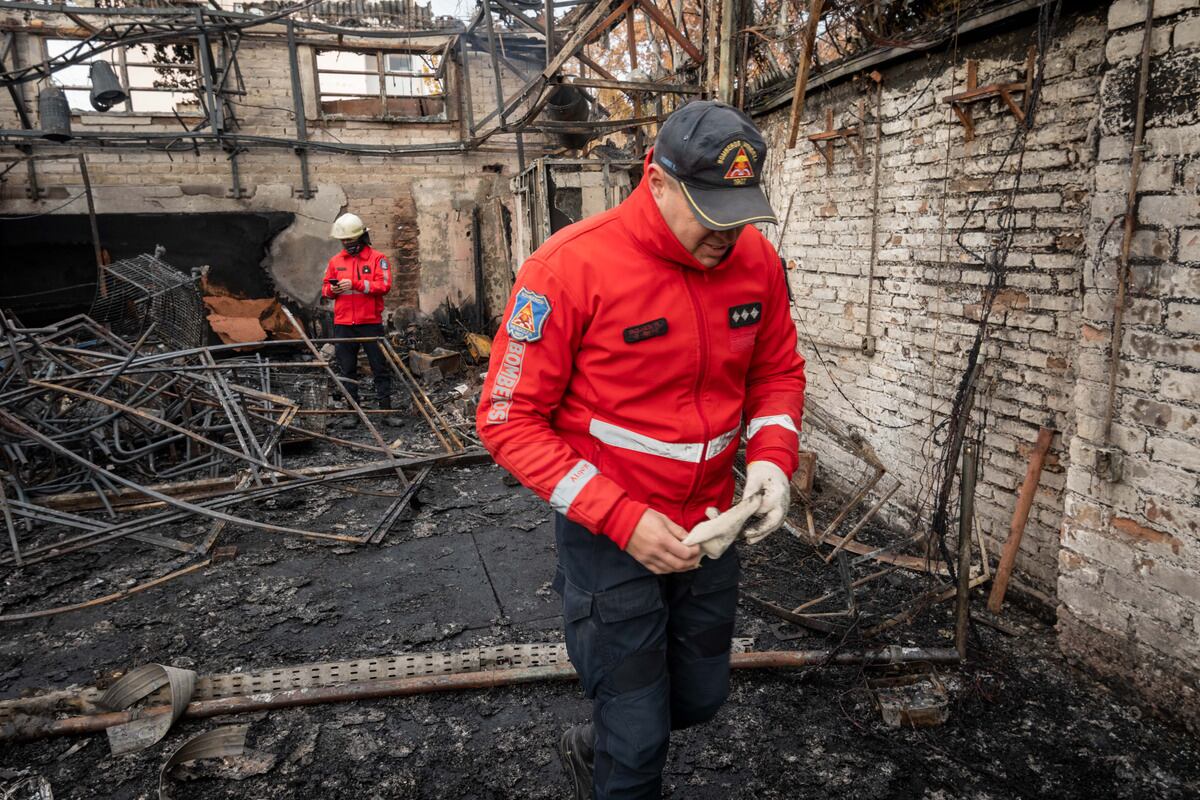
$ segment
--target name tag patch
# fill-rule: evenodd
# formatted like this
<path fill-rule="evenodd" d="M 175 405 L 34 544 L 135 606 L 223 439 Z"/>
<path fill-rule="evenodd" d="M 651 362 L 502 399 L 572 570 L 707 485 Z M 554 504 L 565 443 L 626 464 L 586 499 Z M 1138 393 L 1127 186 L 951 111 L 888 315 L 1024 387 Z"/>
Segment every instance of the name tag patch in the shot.
<path fill-rule="evenodd" d="M 733 306 L 728 309 L 729 319 L 729 326 L 732 328 L 738 328 L 756 324 L 761 320 L 762 314 L 762 304 L 758 302 Z"/>
<path fill-rule="evenodd" d="M 649 339 L 665 335 L 668 330 L 668 321 L 664 318 L 661 318 L 627 328 L 623 332 L 623 337 L 626 344 L 634 344 Z"/>

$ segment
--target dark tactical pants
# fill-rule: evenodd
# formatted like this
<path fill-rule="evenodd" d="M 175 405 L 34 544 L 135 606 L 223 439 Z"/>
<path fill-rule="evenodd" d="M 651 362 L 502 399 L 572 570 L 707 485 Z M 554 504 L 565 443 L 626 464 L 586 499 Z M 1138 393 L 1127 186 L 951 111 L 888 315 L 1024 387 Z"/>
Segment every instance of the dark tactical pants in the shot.
<path fill-rule="evenodd" d="M 357 376 L 358 351 L 361 344 L 366 354 L 370 370 L 372 374 L 377 401 L 382 404 L 391 399 L 391 373 L 380 346 L 376 343 L 342 342 L 335 342 L 335 359 L 340 376 L 354 380 Z M 334 337 L 338 339 L 368 337 L 382 337 L 385 333 L 383 324 L 362 324 L 358 325 L 334 325 Z M 342 382 L 357 403 L 360 399 L 357 383 Z"/>
<path fill-rule="evenodd" d="M 567 649 L 588 698 L 592 699 L 595 734 L 594 792 L 596 800 L 660 797 L 670 732 L 712 719 L 728 695 L 729 657 L 736 608 L 739 559 L 734 547 L 717 560 L 703 559 L 700 570 L 657 577 L 603 535 L 596 535 L 556 513 L 555 525 L 559 564 L 553 587 L 562 595 Z"/>

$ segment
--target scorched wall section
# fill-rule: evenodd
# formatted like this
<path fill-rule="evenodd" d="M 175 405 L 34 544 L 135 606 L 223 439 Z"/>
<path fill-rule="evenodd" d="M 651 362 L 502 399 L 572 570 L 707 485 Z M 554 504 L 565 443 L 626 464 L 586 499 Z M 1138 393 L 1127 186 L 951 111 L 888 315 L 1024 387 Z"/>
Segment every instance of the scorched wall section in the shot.
<path fill-rule="evenodd" d="M 1017 120 L 998 98 L 971 106 L 975 135 L 971 142 L 944 97 L 966 89 L 968 59 L 976 60 L 979 85 L 1023 80 L 1033 27 L 1015 27 L 986 39 L 954 43 L 943 50 L 884 69 L 881 76 L 879 168 L 876 187 L 876 84 L 866 76 L 809 93 L 797 148 L 786 150 L 788 107 L 760 119 L 774 148 L 768 175 L 771 196 L 779 213 L 791 209 L 782 237 L 812 396 L 866 433 L 886 465 L 904 482 L 895 516 L 907 520 L 918 507 L 928 514 L 931 497 L 930 457 L 943 445 L 945 416 L 965 366 L 965 356 L 977 328 L 987 271 L 979 257 L 1003 237 L 1001 208 L 1019 174 L 1012 212 L 1015 231 L 1006 260 L 1006 286 L 995 299 L 978 387 L 976 419 L 986 420 L 983 470 L 976 500 L 977 519 L 994 553 L 1005 540 L 1030 447 L 1043 424 L 1069 434 L 1074 428 L 1072 395 L 1078 337 L 1084 234 L 1093 178 L 1097 100 L 1104 58 L 1104 22 L 1096 16 L 1076 13 L 1062 19 L 1046 56 L 1040 106 L 1023 155 L 1013 149 Z M 1044 597 L 1054 594 L 1066 464 L 1062 437 L 1055 438 L 1022 545 L 1017 580 Z M 833 141 L 833 168 L 806 136 L 824 130 L 827 108 L 832 110 L 835 129 L 860 126 L 863 158 L 843 139 Z M 872 216 L 876 217 L 876 262 L 870 278 Z M 861 351 L 867 336 L 873 337 L 874 355 Z"/>
<path fill-rule="evenodd" d="M 1132 161 L 1145 5 L 1124 0 L 1113 4 L 1107 14 L 1106 64 L 1100 98 L 1098 163 L 1087 238 L 1088 254 L 1073 403 L 1077 422 L 1072 439 L 1058 582 L 1060 642 L 1063 650 L 1088 667 L 1138 689 L 1156 705 L 1200 727 L 1200 498 L 1200 149 L 1200 2 L 1155 2 L 1141 172 L 1137 185 L 1137 229 L 1131 241 L 1129 290 L 1120 342 L 1112 433 L 1105 437 L 1114 300 Z"/>
<path fill-rule="evenodd" d="M 314 196 L 303 198 L 299 157 L 290 148 L 247 145 L 233 156 L 207 144 L 195 150 L 177 147 L 169 153 L 144 146 L 97 149 L 84 147 L 99 214 L 223 212 L 284 212 L 294 214 L 297 222 L 277 237 L 264 264 L 279 293 L 303 303 L 316 302 L 324 266 L 339 246 L 327 237 L 331 223 L 344 210 L 362 215 L 378 248 L 392 255 L 396 267 L 394 287 L 387 306 L 432 312 L 445 301 L 458 306 L 474 300 L 473 251 L 470 238 L 473 206 L 482 207 L 486 241 L 496 241 L 492 196 L 517 169 L 512 136 L 487 143 L 479 150 L 416 156 L 389 156 L 312 152 L 308 160 Z M 238 61 L 245 83 L 245 95 L 231 97 L 232 130 L 246 135 L 295 137 L 297 133 L 286 41 L 276 29 L 274 38 L 246 38 L 238 49 Z M 323 143 L 402 145 L 448 143 L 453 149 L 461 135 L 456 93 L 461 89 L 459 70 L 450 68 L 446 83 L 450 95 L 450 119 L 439 122 L 397 122 L 321 118 L 314 94 L 311 45 L 302 39 L 297 55 L 309 140 Z M 78 163 L 72 159 L 38 162 L 36 169 L 43 195 L 37 203 L 29 198 L 25 169 L 11 170 L 0 188 L 0 214 L 25 215 L 49 212 L 77 196 L 61 213 L 86 212 Z M 71 126 L 75 132 L 179 133 L 182 122 L 171 115 L 125 114 L 115 111 L 74 115 Z M 18 31 L 15 48 L 21 65 L 41 60 L 39 36 L 73 25 L 54 13 L 23 15 L 0 12 L 0 20 Z M 477 53 L 472 59 L 475 109 L 489 109 L 495 106 L 494 85 L 483 71 L 490 61 Z M 8 92 L 0 94 L 0 127 L 21 127 Z M 36 83 L 21 87 L 37 125 Z M 74 153 L 40 140 L 36 154 Z M 202 123 L 198 108 L 183 115 L 182 123 L 190 127 Z M 540 140 L 526 136 L 525 145 L 532 158 L 541 152 Z M 505 73 L 503 89 L 508 94 L 518 86 L 517 76 Z M 503 264 L 506 258 L 488 248 L 484 253 Z M 234 191 L 233 157 L 241 196 Z"/>

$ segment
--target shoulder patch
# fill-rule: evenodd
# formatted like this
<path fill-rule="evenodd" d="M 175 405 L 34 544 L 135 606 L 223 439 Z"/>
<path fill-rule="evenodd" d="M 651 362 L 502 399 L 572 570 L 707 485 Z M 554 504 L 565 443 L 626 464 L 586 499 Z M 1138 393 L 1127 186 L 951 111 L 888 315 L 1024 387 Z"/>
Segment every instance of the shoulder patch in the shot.
<path fill-rule="evenodd" d="M 545 322 L 551 311 L 550 303 L 546 297 L 522 287 L 518 290 L 514 302 L 513 310 L 507 322 L 506 329 L 510 339 L 525 342 L 533 342 L 541 339 Z"/>
<path fill-rule="evenodd" d="M 381 258 L 379 262 L 379 266 L 382 271 L 388 271 L 390 267 L 388 260 L 385 258 Z"/>

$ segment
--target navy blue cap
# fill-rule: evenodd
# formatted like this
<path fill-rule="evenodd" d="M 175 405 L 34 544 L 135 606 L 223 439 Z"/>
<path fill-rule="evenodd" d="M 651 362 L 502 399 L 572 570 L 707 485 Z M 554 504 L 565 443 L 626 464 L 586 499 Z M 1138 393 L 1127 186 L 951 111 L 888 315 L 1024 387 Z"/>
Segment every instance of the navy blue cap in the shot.
<path fill-rule="evenodd" d="M 767 149 L 766 142 L 747 115 L 729 105 L 716 101 L 693 101 L 675 111 L 664 123 L 657 136 L 653 152 L 653 161 L 681 183 L 683 191 L 696 218 L 702 225 L 713 230 L 725 230 L 756 222 L 777 222 L 777 218 L 760 186 Z"/>

